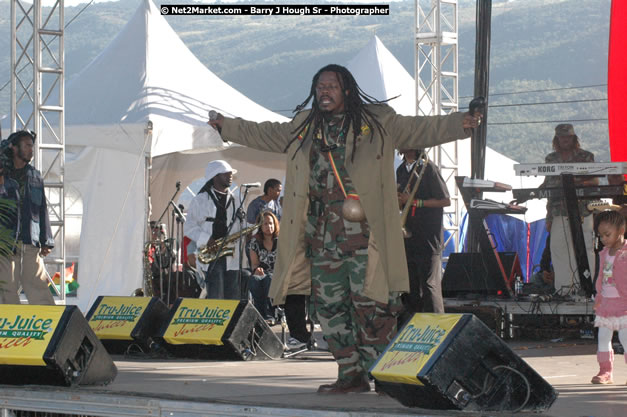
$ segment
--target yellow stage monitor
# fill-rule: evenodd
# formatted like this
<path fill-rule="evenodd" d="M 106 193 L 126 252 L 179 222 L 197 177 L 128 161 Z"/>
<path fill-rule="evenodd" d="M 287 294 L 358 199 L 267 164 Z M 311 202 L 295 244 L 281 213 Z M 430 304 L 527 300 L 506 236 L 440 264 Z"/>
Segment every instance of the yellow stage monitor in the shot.
<path fill-rule="evenodd" d="M 236 309 L 240 303 L 240 300 L 212 300 L 183 298 L 174 312 L 167 328 L 163 335 L 163 339 L 168 343 L 173 344 L 192 344 L 215 345 L 223 345 L 222 338 L 226 329 L 230 322 Z"/>
<path fill-rule="evenodd" d="M 97 303 L 89 314 L 89 325 L 100 340 L 133 340 L 132 333 L 137 325 L 140 318 L 145 311 L 149 303 L 152 299 L 149 297 L 120 297 L 106 296 L 98 298 Z"/>
<path fill-rule="evenodd" d="M 48 346 L 65 310 L 65 306 L 14 305 L 0 305 L 0 365 L 18 365 L 45 366 L 46 364 L 43 358 Z"/>
<path fill-rule="evenodd" d="M 386 382 L 423 385 L 419 378 L 420 374 L 426 374 L 431 366 L 443 351 L 456 332 L 455 330 L 463 315 L 459 314 L 415 314 L 411 320 L 400 330 L 398 334 L 371 368 L 370 373 L 375 379 Z"/>

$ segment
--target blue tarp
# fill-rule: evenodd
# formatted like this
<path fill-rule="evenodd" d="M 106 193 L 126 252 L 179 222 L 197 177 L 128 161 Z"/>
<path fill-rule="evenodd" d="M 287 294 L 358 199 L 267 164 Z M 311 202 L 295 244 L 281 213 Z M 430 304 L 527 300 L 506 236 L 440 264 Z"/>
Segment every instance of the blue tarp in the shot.
<path fill-rule="evenodd" d="M 511 216 L 500 214 L 493 214 L 486 217 L 486 222 L 490 231 L 491 237 L 496 244 L 498 252 L 517 252 L 525 281 L 528 281 L 528 276 L 534 272 L 534 267 L 539 265 L 543 250 L 545 245 L 547 234 L 544 219 L 529 223 L 523 221 Z M 464 242 L 466 237 L 467 221 L 467 213 L 463 218 L 460 228 L 460 242 Z M 452 240 L 445 249 L 443 254 L 446 258 L 450 253 L 463 251 L 462 248 L 456 248 Z M 451 234 L 445 231 L 445 241 Z M 529 232 L 529 241 L 527 238 Z"/>

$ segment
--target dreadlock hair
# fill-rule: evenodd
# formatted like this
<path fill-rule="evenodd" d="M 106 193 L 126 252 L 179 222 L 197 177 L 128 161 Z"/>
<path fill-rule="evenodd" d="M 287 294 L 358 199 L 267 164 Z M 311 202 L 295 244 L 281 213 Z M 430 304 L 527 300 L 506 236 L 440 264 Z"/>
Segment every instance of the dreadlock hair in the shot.
<path fill-rule="evenodd" d="M 213 179 L 215 178 L 212 178 L 206 182 L 201 188 L 198 192 L 197 194 L 199 194 L 203 192 L 205 192 L 209 193 L 213 185 Z"/>
<path fill-rule="evenodd" d="M 11 146 L 15 146 L 18 147 L 22 138 L 27 137 L 31 139 L 34 143 L 36 140 L 36 133 L 28 130 L 20 130 L 10 134 L 8 138 L 4 140 L 0 143 L 0 169 L 6 174 L 15 170 L 13 161 L 14 153 Z"/>
<path fill-rule="evenodd" d="M 383 149 L 383 135 L 384 129 L 373 113 L 364 105 L 369 104 L 381 104 L 390 100 L 380 101 L 363 92 L 348 69 L 340 65 L 330 64 L 320 69 L 313 77 L 309 96 L 292 112 L 297 113 L 301 111 L 313 100 L 311 111 L 304 121 L 292 132 L 294 136 L 285 148 L 284 152 L 302 135 L 302 140 L 293 157 L 307 139 L 319 131 L 323 131 L 323 112 L 320 111 L 316 95 L 316 87 L 322 72 L 332 72 L 337 75 L 344 98 L 345 117 L 350 121 L 343 129 L 347 133 L 349 126 L 353 126 L 353 148 L 351 156 L 353 162 L 356 145 L 356 140 L 361 131 L 362 123 L 373 132 L 375 127 L 381 136 L 382 140 L 381 148 Z M 375 136 L 371 134 L 371 141 Z"/>
<path fill-rule="evenodd" d="M 596 215 L 594 220 L 595 226 L 594 228 L 598 235 L 598 229 L 601 223 L 606 223 L 619 230 L 622 228 L 626 227 L 627 223 L 626 219 L 620 212 L 616 211 L 606 210 Z"/>
<path fill-rule="evenodd" d="M 554 151 L 559 152 L 560 150 L 559 140 L 559 136 L 555 135 L 552 141 L 552 147 Z M 578 150 L 580 149 L 580 143 L 579 139 L 577 135 L 572 135 L 572 138 L 574 141 L 575 148 Z"/>

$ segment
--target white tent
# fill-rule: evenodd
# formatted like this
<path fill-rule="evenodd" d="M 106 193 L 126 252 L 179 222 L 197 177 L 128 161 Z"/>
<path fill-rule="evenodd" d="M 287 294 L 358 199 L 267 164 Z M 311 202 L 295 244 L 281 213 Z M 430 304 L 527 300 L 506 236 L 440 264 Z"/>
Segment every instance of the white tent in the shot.
<path fill-rule="evenodd" d="M 351 72 L 362 89 L 370 95 L 379 100 L 385 100 L 398 96 L 395 100 L 390 100 L 389 105 L 394 108 L 397 113 L 405 115 L 415 115 L 416 111 L 414 79 L 375 35 L 348 63 L 347 67 Z M 535 188 L 542 182 L 542 178 L 516 176 L 513 167 L 516 162 L 488 147 L 486 151 L 485 178 L 511 185 L 515 188 Z M 459 166 L 459 175 L 470 175 L 470 140 L 459 140 L 458 144 Z M 526 221 L 530 222 L 546 217 L 545 201 L 531 200 L 528 204 L 528 211 L 525 217 Z M 483 197 L 507 203 L 513 199 L 511 192 L 504 193 L 486 193 Z M 431 106 L 420 107 L 423 113 L 428 114 Z M 454 185 L 450 192 L 455 193 Z"/>
<path fill-rule="evenodd" d="M 346 64 L 363 91 L 378 100 L 387 100 L 393 98 L 388 104 L 400 115 L 416 115 L 416 94 L 414 78 L 405 69 L 402 65 L 384 45 L 376 35 Z M 421 108 L 423 114 L 429 114 L 430 106 L 423 102 Z"/>
<path fill-rule="evenodd" d="M 65 221 L 68 251 L 77 246 L 71 238 L 81 214 L 78 298 L 68 298 L 67 302 L 78 304 L 82 310 L 87 309 L 98 295 L 130 295 L 134 289 L 142 286 L 142 257 L 149 189 L 152 197 L 152 218 L 156 219 L 166 207 L 178 181 L 185 185 L 202 176 L 207 163 L 214 159 L 228 159 L 239 172 L 234 179 L 239 183 L 261 181 L 269 177 L 284 178 L 284 155 L 257 152 L 246 148 L 224 144 L 214 130 L 206 125 L 208 111 L 214 109 L 226 115 L 237 116 L 256 121 L 283 121 L 287 119 L 258 105 L 225 83 L 207 69 L 189 50 L 161 15 L 151 0 L 141 0 L 138 9 L 118 35 L 66 88 L 66 195 L 75 202 L 76 213 Z"/>

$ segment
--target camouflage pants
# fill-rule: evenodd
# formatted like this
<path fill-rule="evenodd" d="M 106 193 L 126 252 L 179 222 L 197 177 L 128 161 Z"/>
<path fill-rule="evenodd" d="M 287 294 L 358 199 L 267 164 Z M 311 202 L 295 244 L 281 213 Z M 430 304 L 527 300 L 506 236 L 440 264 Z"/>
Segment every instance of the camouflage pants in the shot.
<path fill-rule="evenodd" d="M 377 302 L 362 295 L 366 273 L 367 255 L 360 255 L 338 259 L 330 255 L 312 258 L 312 288 L 311 307 L 319 321 L 330 350 L 338 364 L 338 380 L 350 380 L 367 375 L 368 370 L 396 334 L 396 317 L 400 309 L 399 297 L 395 297 L 387 304 Z"/>

